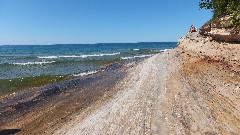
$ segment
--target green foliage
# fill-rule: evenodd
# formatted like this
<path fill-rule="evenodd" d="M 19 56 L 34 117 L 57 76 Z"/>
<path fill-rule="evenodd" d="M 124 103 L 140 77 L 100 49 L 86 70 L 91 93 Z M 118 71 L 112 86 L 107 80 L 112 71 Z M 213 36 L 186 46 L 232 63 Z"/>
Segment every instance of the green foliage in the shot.
<path fill-rule="evenodd" d="M 201 0 L 201 2 L 199 2 L 199 6 L 200 8 L 209 9 L 213 10 L 213 15 L 212 22 L 223 21 L 219 19 L 223 17 L 229 16 L 229 18 L 225 24 L 226 26 L 235 28 L 239 29 L 240 27 L 240 0 Z"/>
<path fill-rule="evenodd" d="M 199 4 L 200 8 L 211 9 L 213 9 L 213 1 L 211 0 L 201 0 L 201 2 L 199 2 Z"/>

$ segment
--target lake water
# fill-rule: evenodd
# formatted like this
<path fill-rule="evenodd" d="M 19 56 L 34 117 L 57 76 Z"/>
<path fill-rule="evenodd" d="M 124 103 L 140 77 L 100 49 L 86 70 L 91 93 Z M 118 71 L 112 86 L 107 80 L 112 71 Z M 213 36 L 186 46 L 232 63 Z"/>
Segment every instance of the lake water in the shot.
<path fill-rule="evenodd" d="M 77 44 L 69 45 L 71 44 L 53 45 L 6 45 L 0 46 L 0 79 L 7 79 L 18 78 L 31 77 L 45 75 L 71 75 L 73 76 L 84 75 L 96 72 L 100 69 L 101 66 L 117 61 L 129 59 L 134 59 L 144 57 L 148 57 L 157 52 L 162 51 L 173 48 L 177 46 L 177 42 L 145 42 L 141 43 L 110 43 L 88 44 Z"/>

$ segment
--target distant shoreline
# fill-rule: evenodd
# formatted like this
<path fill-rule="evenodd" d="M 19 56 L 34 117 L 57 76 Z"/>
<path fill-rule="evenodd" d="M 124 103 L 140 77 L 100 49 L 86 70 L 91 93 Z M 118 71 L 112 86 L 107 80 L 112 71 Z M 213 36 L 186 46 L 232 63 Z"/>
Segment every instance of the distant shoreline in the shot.
<path fill-rule="evenodd" d="M 129 42 L 131 43 L 125 42 L 127 43 L 121 42 L 114 42 L 110 43 L 112 42 L 106 43 L 75 43 L 71 44 L 65 43 L 67 44 L 60 44 L 62 43 L 58 44 L 4 44 L 0 45 L 1 46 L 32 46 L 30 45 L 35 46 L 47 46 L 62 45 L 101 45 L 105 44 L 103 45 L 110 44 L 108 45 L 113 44 L 131 44 L 146 43 L 177 43 L 177 41 L 167 41 L 165 42 L 157 41 L 155 42 Z"/>

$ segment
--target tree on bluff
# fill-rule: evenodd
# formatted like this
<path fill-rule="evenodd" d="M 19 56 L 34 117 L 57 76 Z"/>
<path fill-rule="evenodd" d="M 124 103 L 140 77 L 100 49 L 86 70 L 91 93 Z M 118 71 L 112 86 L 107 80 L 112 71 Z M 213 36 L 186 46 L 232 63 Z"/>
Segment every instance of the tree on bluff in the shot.
<path fill-rule="evenodd" d="M 199 7 L 202 9 L 209 9 L 213 10 L 213 16 L 212 21 L 215 21 L 222 17 L 229 16 L 230 16 L 230 21 L 228 25 L 231 27 L 240 28 L 240 0 L 201 0 L 199 3 Z"/>

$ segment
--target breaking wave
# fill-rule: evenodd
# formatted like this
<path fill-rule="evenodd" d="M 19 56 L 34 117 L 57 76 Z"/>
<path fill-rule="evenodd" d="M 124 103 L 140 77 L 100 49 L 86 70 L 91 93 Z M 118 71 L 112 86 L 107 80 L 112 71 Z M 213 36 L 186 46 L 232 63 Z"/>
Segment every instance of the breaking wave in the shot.
<path fill-rule="evenodd" d="M 163 52 L 171 50 L 172 49 L 162 49 L 164 50 L 160 50 L 160 52 Z"/>
<path fill-rule="evenodd" d="M 85 76 L 94 74 L 98 72 L 99 71 L 88 71 L 90 72 L 85 72 L 77 74 L 73 74 L 74 77 L 81 76 Z"/>
<path fill-rule="evenodd" d="M 8 64 L 19 65 L 37 65 L 48 64 L 56 62 L 54 61 L 44 61 L 40 62 L 30 62 L 16 63 L 10 63 Z"/>
<path fill-rule="evenodd" d="M 138 56 L 128 57 L 121 57 L 122 60 L 132 59 L 137 58 L 141 58 L 153 56 L 154 55 L 136 55 Z"/>
<path fill-rule="evenodd" d="M 119 52 L 117 53 L 113 53 L 99 54 L 88 54 L 84 55 L 86 54 L 80 55 L 69 55 L 55 56 L 38 56 L 38 58 L 43 59 L 49 59 L 64 58 L 80 58 L 95 57 L 110 56 L 118 55 L 121 53 Z"/>

